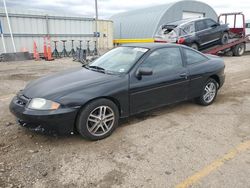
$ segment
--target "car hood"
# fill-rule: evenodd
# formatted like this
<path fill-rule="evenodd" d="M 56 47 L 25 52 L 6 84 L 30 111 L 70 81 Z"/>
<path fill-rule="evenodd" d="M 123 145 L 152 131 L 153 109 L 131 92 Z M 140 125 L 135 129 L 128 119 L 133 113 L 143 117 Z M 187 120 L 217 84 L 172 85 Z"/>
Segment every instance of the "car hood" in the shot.
<path fill-rule="evenodd" d="M 96 86 L 96 85 L 105 83 L 117 79 L 117 75 L 111 75 L 93 71 L 85 68 L 76 68 L 74 69 L 69 69 L 69 70 L 50 75 L 40 78 L 29 83 L 22 92 L 22 94 L 29 98 L 43 98 L 52 100 L 54 97 L 58 98 L 76 90 L 83 89 Z"/>

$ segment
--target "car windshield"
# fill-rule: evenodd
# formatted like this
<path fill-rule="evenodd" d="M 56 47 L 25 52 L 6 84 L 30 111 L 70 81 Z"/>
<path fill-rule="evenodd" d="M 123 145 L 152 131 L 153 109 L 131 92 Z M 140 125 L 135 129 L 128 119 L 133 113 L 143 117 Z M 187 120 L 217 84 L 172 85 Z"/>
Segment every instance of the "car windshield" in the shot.
<path fill-rule="evenodd" d="M 140 57 L 148 51 L 148 49 L 147 48 L 135 47 L 118 47 L 108 52 L 88 65 L 86 68 L 90 68 L 90 69 L 102 72 L 113 73 L 127 73 L 132 66 L 138 61 Z"/>

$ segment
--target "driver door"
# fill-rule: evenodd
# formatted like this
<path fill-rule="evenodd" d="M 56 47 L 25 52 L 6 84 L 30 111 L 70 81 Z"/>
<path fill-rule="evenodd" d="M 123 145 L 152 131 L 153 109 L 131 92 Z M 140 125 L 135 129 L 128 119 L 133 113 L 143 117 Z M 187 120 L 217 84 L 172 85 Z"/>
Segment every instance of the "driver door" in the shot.
<path fill-rule="evenodd" d="M 209 42 L 213 42 L 219 40 L 221 35 L 221 31 L 218 23 L 217 23 L 211 19 L 206 19 L 205 21 L 207 26 L 209 29 L 209 34 L 208 36 Z"/>
<path fill-rule="evenodd" d="M 196 35 L 198 40 L 199 44 L 202 46 L 208 43 L 209 43 L 210 38 L 209 40 L 210 31 L 211 29 L 207 27 L 207 26 L 204 20 L 198 20 L 200 21 L 196 21 L 195 24 Z"/>
<path fill-rule="evenodd" d="M 135 70 L 131 72 L 130 77 L 130 88 L 129 92 L 130 100 L 130 114 L 134 114 L 148 110 L 168 104 L 173 103 L 187 99 L 187 93 L 189 81 L 188 80 L 188 73 L 187 69 L 183 66 L 181 53 L 179 47 L 167 47 L 153 51 Z M 136 71 L 142 67 L 152 69 L 153 73 L 152 75 L 142 76 L 139 79 L 136 75 Z"/>

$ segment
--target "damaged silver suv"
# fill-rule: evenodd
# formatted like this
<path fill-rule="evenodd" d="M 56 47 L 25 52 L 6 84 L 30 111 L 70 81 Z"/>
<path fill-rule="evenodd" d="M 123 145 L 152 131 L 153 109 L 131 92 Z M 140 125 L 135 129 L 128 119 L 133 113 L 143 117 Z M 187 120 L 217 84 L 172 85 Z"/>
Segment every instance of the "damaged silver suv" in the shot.
<path fill-rule="evenodd" d="M 191 19 L 185 19 L 178 21 L 162 25 L 158 30 L 158 31 L 155 36 L 155 38 L 162 40 L 166 40 L 168 42 L 173 43 L 177 43 L 186 45 L 198 50 L 208 46 L 208 45 L 220 43 L 220 44 L 224 44 L 228 43 L 229 37 L 229 28 L 227 24 L 220 24 L 213 20 L 209 18 L 193 18 Z"/>

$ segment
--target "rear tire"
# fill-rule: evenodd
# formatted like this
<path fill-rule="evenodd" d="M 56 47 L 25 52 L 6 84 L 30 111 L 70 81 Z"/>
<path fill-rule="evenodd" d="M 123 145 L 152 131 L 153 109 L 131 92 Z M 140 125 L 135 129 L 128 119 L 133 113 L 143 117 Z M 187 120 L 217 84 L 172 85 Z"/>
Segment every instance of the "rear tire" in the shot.
<path fill-rule="evenodd" d="M 223 45 L 228 43 L 229 39 L 229 34 L 226 32 L 224 32 L 221 38 L 220 44 L 221 43 Z"/>
<path fill-rule="evenodd" d="M 199 49 L 198 45 L 195 43 L 193 43 L 189 46 L 192 48 L 198 51 Z"/>
<path fill-rule="evenodd" d="M 206 83 L 203 88 L 202 95 L 200 97 L 196 98 L 196 102 L 201 105 L 206 106 L 207 106 L 213 103 L 217 95 L 218 87 L 218 83 L 213 79 L 211 78 L 210 77 Z"/>
<path fill-rule="evenodd" d="M 242 43 L 237 45 L 233 48 L 233 55 L 236 56 L 242 56 L 244 54 L 245 50 L 245 45 L 246 44 Z"/>
<path fill-rule="evenodd" d="M 103 139 L 111 135 L 118 125 L 119 117 L 119 112 L 117 106 L 111 101 L 107 99 L 98 99 L 91 102 L 84 107 L 80 112 L 77 119 L 76 126 L 78 132 L 85 138 L 93 141 Z"/>

